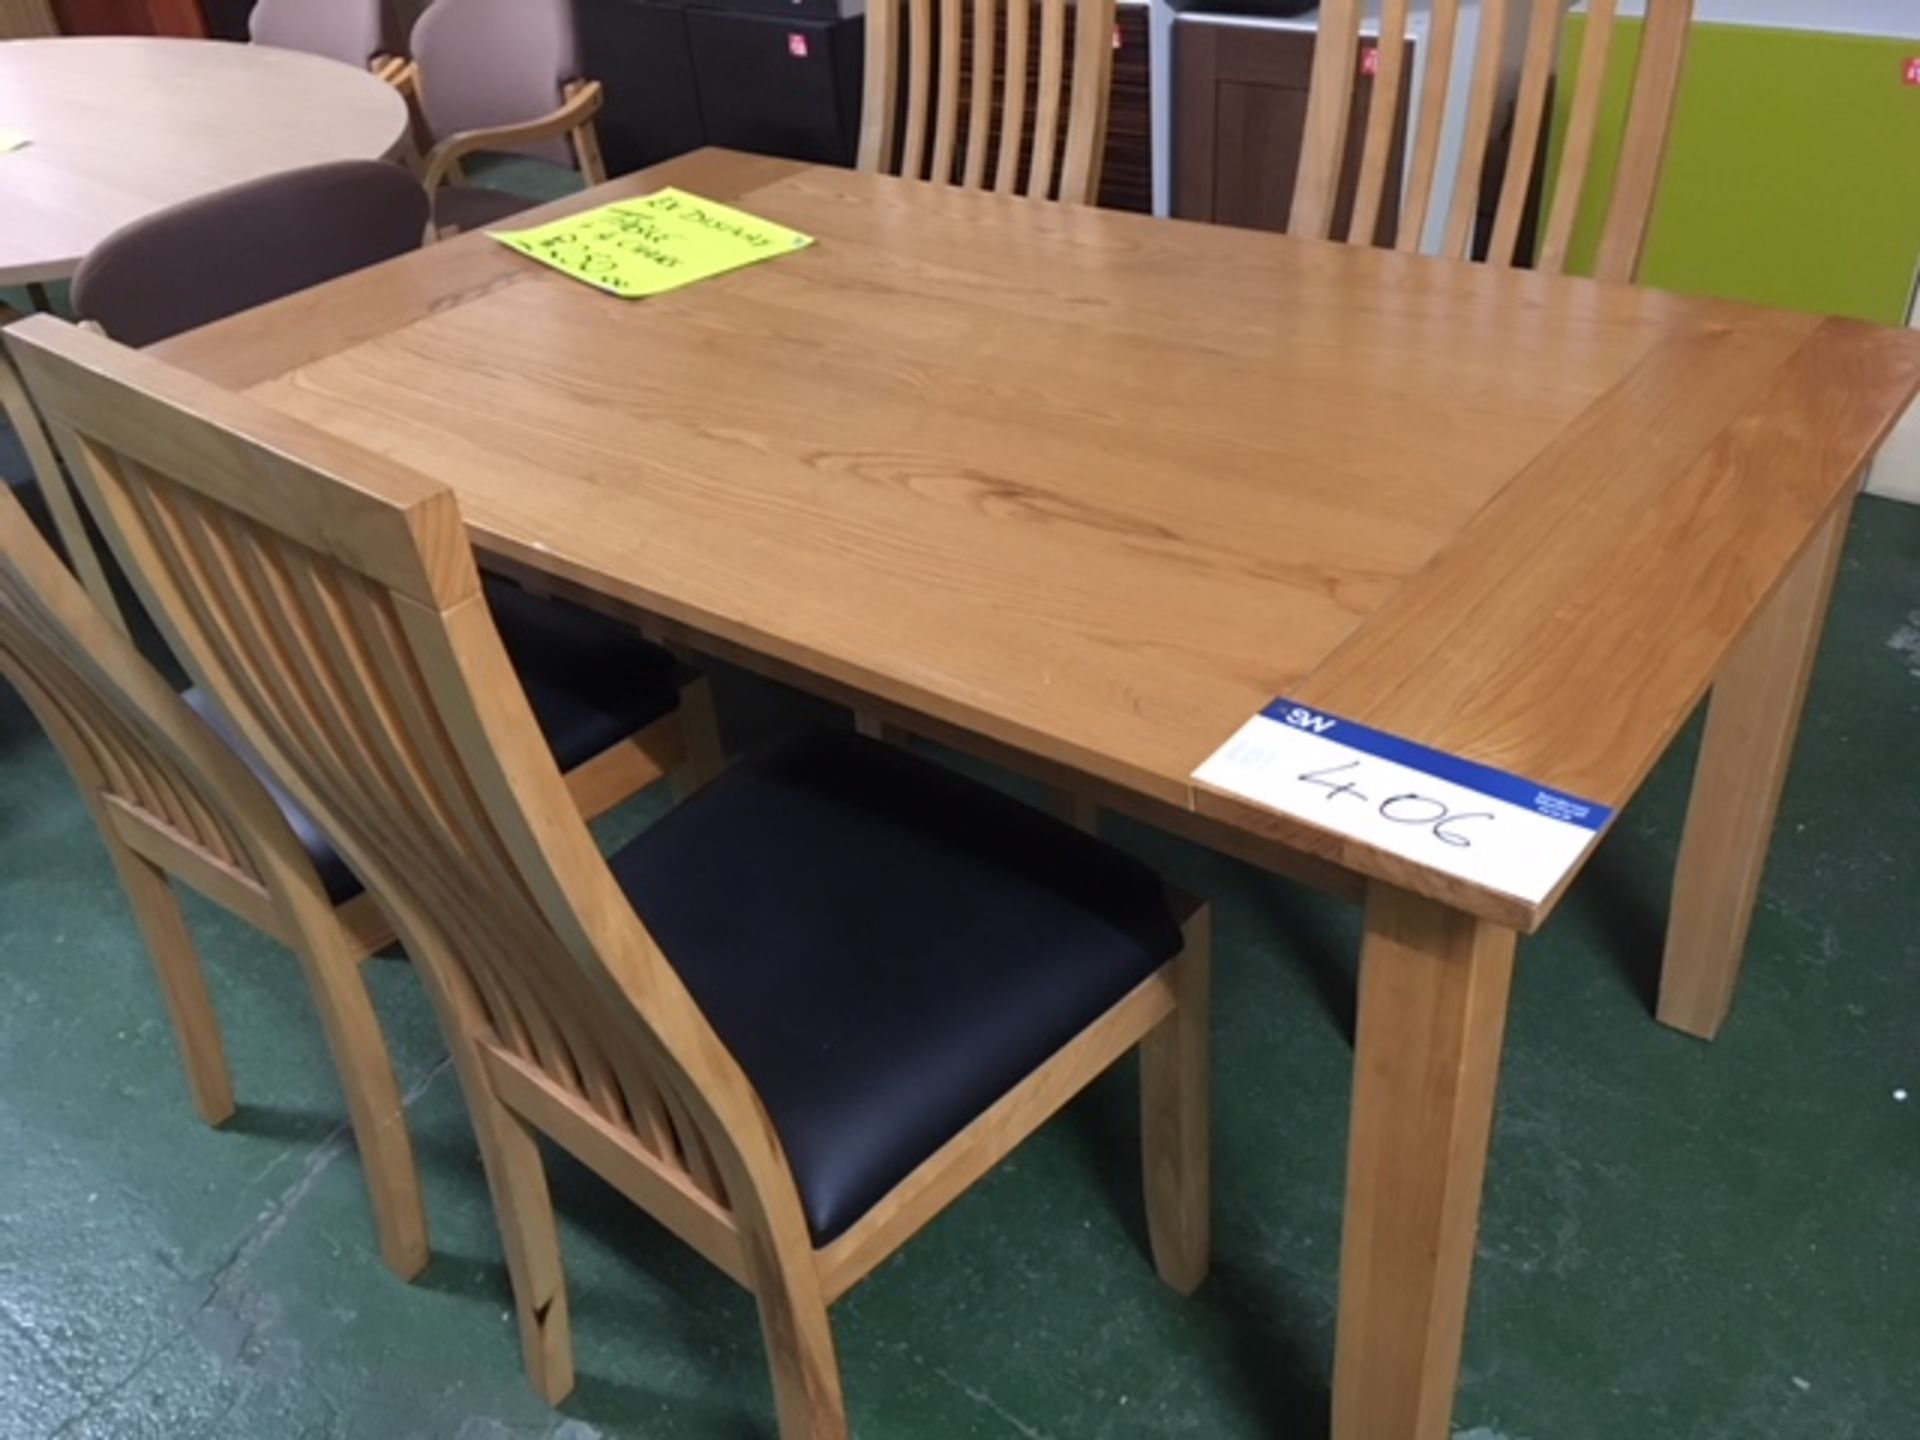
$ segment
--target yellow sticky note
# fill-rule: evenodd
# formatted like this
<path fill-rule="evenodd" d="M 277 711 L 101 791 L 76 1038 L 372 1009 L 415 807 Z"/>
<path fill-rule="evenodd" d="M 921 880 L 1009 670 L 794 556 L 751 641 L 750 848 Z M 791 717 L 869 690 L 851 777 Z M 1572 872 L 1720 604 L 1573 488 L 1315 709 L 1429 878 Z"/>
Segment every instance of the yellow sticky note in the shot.
<path fill-rule="evenodd" d="M 16 131 L 0 128 L 0 155 L 23 148 L 30 143 L 29 137 Z"/>
<path fill-rule="evenodd" d="M 639 298 L 659 294 L 747 265 L 778 257 L 813 244 L 811 237 L 736 209 L 669 187 L 637 199 L 617 202 L 527 230 L 490 232 L 492 238 L 563 273 L 622 298 Z"/>

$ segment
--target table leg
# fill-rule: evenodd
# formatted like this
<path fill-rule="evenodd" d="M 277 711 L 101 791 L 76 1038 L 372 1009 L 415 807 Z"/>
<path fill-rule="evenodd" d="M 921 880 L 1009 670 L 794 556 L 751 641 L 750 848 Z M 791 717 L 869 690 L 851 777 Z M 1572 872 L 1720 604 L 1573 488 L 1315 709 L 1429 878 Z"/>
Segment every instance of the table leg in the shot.
<path fill-rule="evenodd" d="M 1333 1397 L 1334 1440 L 1445 1440 L 1450 1432 L 1516 941 L 1512 931 L 1385 885 L 1374 885 L 1367 899 Z"/>
<path fill-rule="evenodd" d="M 1852 506 L 1843 504 L 1827 522 L 1723 665 L 1715 682 L 1676 869 L 1657 1011 L 1660 1021 L 1707 1040 L 1716 1035 L 1730 1008 L 1770 840 Z"/>

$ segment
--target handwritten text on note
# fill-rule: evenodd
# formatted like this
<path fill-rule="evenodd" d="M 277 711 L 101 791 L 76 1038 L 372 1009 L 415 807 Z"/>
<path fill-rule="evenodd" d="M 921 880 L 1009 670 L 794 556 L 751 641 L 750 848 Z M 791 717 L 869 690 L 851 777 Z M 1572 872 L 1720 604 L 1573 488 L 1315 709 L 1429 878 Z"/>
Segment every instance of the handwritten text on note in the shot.
<path fill-rule="evenodd" d="M 575 278 L 625 299 L 657 295 L 741 267 L 787 254 L 813 243 L 811 237 L 730 207 L 669 187 L 633 200 L 616 202 L 526 230 L 490 232 L 495 240 Z"/>
<path fill-rule="evenodd" d="M 1196 782 L 1532 904 L 1544 901 L 1579 863 L 1613 816 L 1608 808 L 1282 698 L 1248 722 L 1193 774 Z"/>

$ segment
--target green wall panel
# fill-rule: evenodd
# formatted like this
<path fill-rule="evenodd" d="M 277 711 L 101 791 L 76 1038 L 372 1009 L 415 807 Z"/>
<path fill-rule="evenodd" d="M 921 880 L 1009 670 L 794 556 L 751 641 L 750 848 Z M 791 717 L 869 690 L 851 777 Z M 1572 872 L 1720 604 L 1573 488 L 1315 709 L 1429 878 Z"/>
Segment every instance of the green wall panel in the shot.
<path fill-rule="evenodd" d="M 1920 42 L 1699 23 L 1692 38 L 1672 139 L 1641 276 L 1645 283 L 1663 288 L 1898 324 L 1905 323 L 1920 255 L 1920 88 L 1904 84 L 1905 63 L 1920 52 Z M 1611 191 L 1641 32 L 1639 22 L 1623 22 L 1610 59 L 1600 143 L 1576 232 L 1573 267 L 1590 269 L 1603 213 L 1596 199 Z M 1568 20 L 1549 165 L 1555 174 L 1586 24 L 1578 14 Z"/>

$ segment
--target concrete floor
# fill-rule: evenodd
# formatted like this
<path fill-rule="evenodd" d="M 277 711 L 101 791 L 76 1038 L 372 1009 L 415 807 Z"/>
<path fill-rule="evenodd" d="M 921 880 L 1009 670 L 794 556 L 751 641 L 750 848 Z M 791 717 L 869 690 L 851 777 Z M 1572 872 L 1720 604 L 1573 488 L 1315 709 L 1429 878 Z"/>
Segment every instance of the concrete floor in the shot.
<path fill-rule="evenodd" d="M 1733 1022 L 1710 1048 L 1655 1026 L 1647 1007 L 1693 742 L 1685 737 L 1620 823 L 1554 922 L 1522 952 L 1457 1421 L 1460 1440 L 1912 1440 L 1920 1428 L 1920 859 L 1920 510 L 1869 499 L 1859 509 Z M 405 1083 L 429 1193 L 437 1258 L 418 1284 L 401 1286 L 379 1266 L 338 1096 L 291 957 L 207 905 L 192 911 L 224 1019 L 242 1110 L 218 1133 L 193 1120 L 144 955 L 89 822 L 61 767 L 15 695 L 0 685 L 0 1436 L 249 1440 L 768 1437 L 772 1410 L 752 1307 L 743 1295 L 576 1166 L 556 1163 L 581 1373 L 578 1395 L 554 1413 L 523 1385 L 503 1270 L 469 1133 L 424 1001 L 404 961 L 375 961 L 370 974 Z M 1214 1278 L 1187 1302 L 1159 1287 L 1145 1258 L 1130 1070 L 1111 1075 L 837 1308 L 837 1330 L 856 1431 L 867 1440 L 1083 1440 L 1087 1437 L 1314 1437 L 1324 1432 L 1337 1265 L 1356 921 L 1345 908 L 1137 828 L 1111 832 L 1217 906 L 1217 1240 Z M 728 674 L 721 690 L 732 737 L 741 745 L 818 713 L 784 691 Z M 653 813 L 644 801 L 610 822 L 610 841 Z"/>

